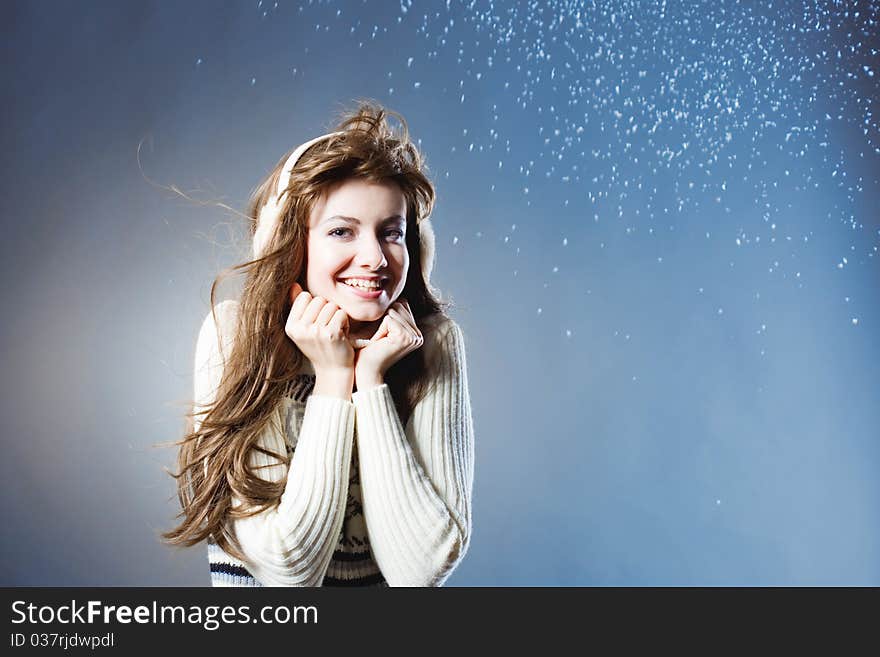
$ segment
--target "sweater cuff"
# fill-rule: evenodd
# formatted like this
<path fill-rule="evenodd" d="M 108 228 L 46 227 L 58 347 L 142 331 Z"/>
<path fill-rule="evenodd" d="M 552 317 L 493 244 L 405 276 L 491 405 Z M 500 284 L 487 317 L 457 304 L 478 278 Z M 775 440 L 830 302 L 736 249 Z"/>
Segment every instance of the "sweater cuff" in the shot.
<path fill-rule="evenodd" d="M 378 386 L 362 391 L 357 391 L 352 394 L 352 400 L 357 412 L 358 424 L 364 427 L 372 436 L 379 432 L 393 432 L 394 427 L 387 426 L 387 423 L 397 419 L 399 425 L 399 419 L 393 397 L 390 388 L 386 382 Z"/>
<path fill-rule="evenodd" d="M 353 401 L 346 400 L 335 396 L 314 394 L 310 394 L 308 397 L 306 402 L 307 406 L 314 405 L 323 409 L 338 411 L 341 407 L 354 408 Z"/>

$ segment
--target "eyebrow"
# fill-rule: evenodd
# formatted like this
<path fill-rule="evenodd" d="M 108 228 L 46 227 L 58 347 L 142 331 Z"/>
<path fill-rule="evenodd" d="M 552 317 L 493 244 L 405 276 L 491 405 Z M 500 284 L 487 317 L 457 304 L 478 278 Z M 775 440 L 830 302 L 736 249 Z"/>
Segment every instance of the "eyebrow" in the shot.
<path fill-rule="evenodd" d="M 345 221 L 347 223 L 351 223 L 359 225 L 362 224 L 360 220 L 356 218 L 342 215 L 333 215 L 335 216 L 328 217 L 322 220 L 321 224 L 337 219 Z M 406 221 L 404 217 L 400 215 L 392 215 L 380 221 L 383 224 L 394 221 L 398 222 L 402 221 Z"/>

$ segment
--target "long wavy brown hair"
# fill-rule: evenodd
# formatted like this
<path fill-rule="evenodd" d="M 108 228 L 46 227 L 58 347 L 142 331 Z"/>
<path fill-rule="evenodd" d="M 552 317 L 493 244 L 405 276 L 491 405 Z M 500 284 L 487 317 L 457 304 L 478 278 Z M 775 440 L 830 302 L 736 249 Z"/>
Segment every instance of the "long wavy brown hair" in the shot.
<path fill-rule="evenodd" d="M 244 272 L 245 280 L 239 303 L 232 347 L 224 356 L 223 374 L 213 402 L 188 414 L 185 435 L 179 442 L 178 472 L 174 473 L 181 508 L 179 525 L 161 536 L 171 545 L 190 546 L 212 538 L 224 551 L 244 561 L 244 555 L 228 523 L 231 519 L 256 515 L 279 504 L 286 482 L 265 482 L 250 465 L 252 450 L 262 452 L 289 466 L 289 456 L 271 452 L 256 443 L 306 358 L 284 331 L 291 304 L 288 292 L 295 281 L 305 286 L 309 218 L 315 203 L 337 183 L 354 178 L 397 183 L 406 198 L 407 214 L 406 244 L 411 261 L 403 293 L 419 326 L 443 318 L 450 304 L 436 297 L 428 281 L 433 257 L 433 234 L 426 220 L 434 207 L 435 193 L 422 155 L 410 140 L 407 124 L 401 115 L 370 100 L 359 102 L 356 110 L 343 113 L 334 131 L 344 133 L 318 142 L 304 152 L 292 170 L 279 223 L 260 257 L 222 271 L 211 285 L 211 312 L 217 325 L 215 296 L 218 283 L 233 272 Z M 404 427 L 417 402 L 427 394 L 432 376 L 422 348 L 408 354 L 386 372 L 385 381 L 389 386 Z M 256 230 L 259 211 L 271 196 L 290 150 L 251 195 L 247 210 L 252 235 Z M 388 116 L 396 117 L 400 127 L 397 132 L 388 125 Z M 242 502 L 242 507 L 233 507 L 233 496 Z"/>

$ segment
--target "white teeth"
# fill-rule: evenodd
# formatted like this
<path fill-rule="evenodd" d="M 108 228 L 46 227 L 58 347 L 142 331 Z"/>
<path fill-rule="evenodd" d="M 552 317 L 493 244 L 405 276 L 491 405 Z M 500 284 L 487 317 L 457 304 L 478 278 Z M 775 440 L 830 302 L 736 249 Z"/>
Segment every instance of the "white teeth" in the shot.
<path fill-rule="evenodd" d="M 373 290 L 382 288 L 380 282 L 371 282 L 365 281 L 358 279 L 349 279 L 341 282 L 350 286 Z"/>

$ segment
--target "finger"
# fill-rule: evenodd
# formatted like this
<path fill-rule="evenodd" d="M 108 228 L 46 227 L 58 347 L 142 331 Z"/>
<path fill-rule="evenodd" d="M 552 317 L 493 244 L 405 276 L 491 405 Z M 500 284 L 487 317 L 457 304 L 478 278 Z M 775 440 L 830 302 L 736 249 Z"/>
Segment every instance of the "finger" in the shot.
<path fill-rule="evenodd" d="M 321 309 L 315 321 L 319 326 L 327 326 L 339 308 L 335 303 L 328 301 Z"/>
<path fill-rule="evenodd" d="M 418 327 L 407 300 L 405 299 L 401 299 L 397 303 L 392 305 L 400 314 L 402 318 L 412 329 L 415 333 L 419 333 Z"/>
<path fill-rule="evenodd" d="M 393 311 L 389 311 L 389 315 L 386 315 L 388 336 L 396 338 L 401 338 L 406 339 L 414 336 L 412 329 L 401 319 L 399 314 L 395 312 L 392 314 Z"/>
<path fill-rule="evenodd" d="M 309 323 L 315 323 L 316 320 L 321 310 L 327 302 L 327 300 L 320 296 L 314 296 L 308 304 L 302 315 L 302 321 Z"/>
<path fill-rule="evenodd" d="M 398 308 L 391 307 L 388 312 L 388 315 L 393 317 L 400 326 L 402 331 L 410 334 L 419 336 L 421 335 L 414 321 L 410 318 Z"/>
<path fill-rule="evenodd" d="M 396 306 L 396 304 L 389 308 L 386 314 L 386 316 L 389 320 L 394 322 L 396 330 L 411 330 L 402 314 Z"/>
<path fill-rule="evenodd" d="M 301 290 L 297 295 L 295 299 L 290 313 L 293 318 L 297 320 L 301 319 L 304 312 L 308 306 L 312 299 L 311 294 L 306 291 Z"/>
<path fill-rule="evenodd" d="M 403 321 L 397 318 L 400 314 L 396 312 L 396 316 L 390 319 L 390 323 L 389 330 L 391 334 L 400 340 L 400 342 L 407 346 L 407 350 L 403 353 L 408 353 L 418 348 L 423 344 L 424 340 L 421 334 L 418 330 L 413 330 L 408 324 L 404 325 Z"/>
<path fill-rule="evenodd" d="M 343 309 L 339 308 L 334 312 L 327 325 L 330 329 L 347 336 L 349 328 L 349 319 L 347 314 Z M 332 304 L 328 304 L 329 307 Z"/>

